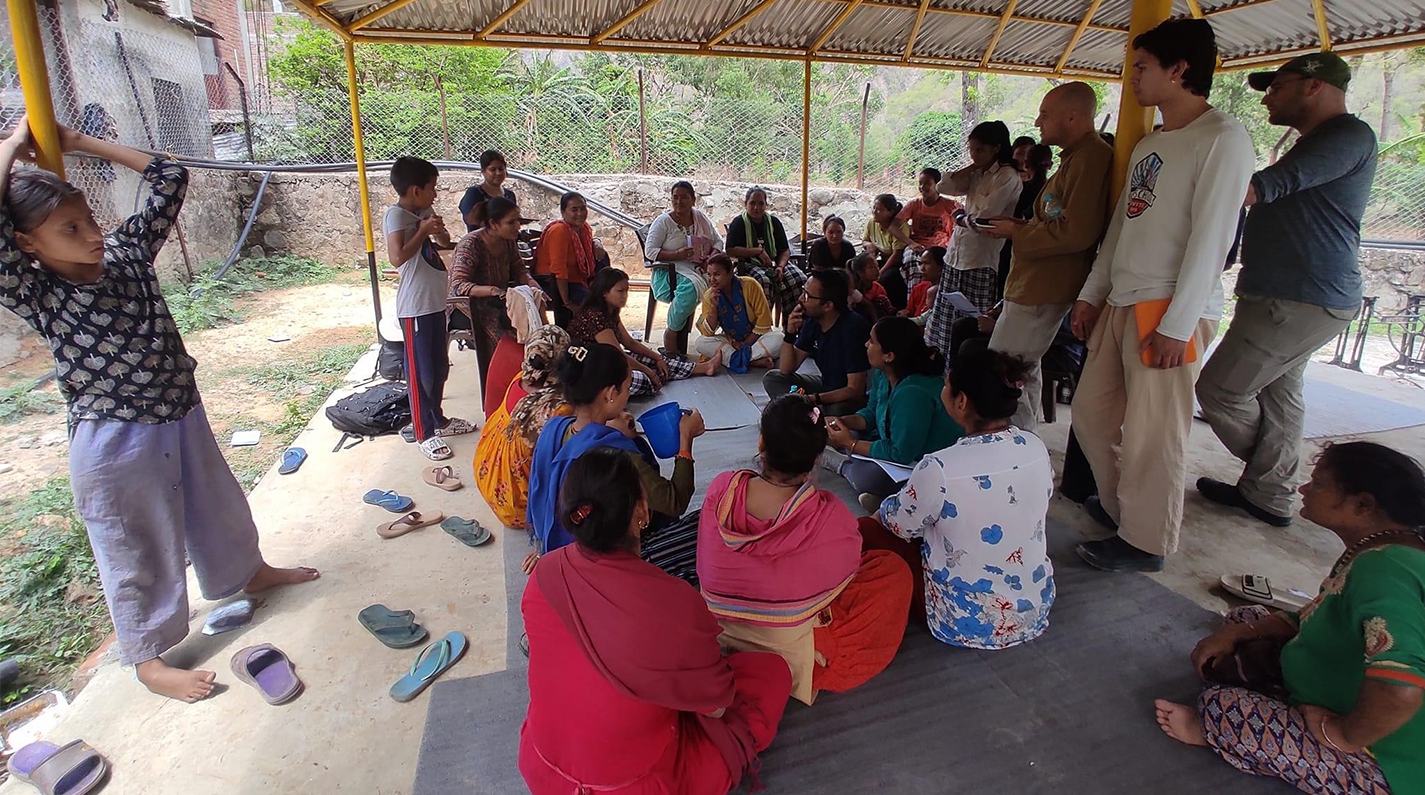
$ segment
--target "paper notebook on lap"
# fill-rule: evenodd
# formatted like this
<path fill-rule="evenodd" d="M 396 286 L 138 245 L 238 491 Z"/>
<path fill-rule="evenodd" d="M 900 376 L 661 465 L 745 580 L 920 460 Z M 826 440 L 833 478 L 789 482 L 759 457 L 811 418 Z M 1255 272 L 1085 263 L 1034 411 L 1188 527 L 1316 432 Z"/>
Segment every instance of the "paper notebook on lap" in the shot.
<path fill-rule="evenodd" d="M 1140 343 L 1158 328 L 1171 303 L 1171 297 L 1157 300 L 1140 302 L 1134 305 L 1135 319 Z M 1184 363 L 1192 363 L 1197 360 L 1198 354 L 1195 338 L 1190 338 L 1187 343 L 1184 359 Z M 1152 350 L 1148 349 L 1141 352 L 1141 360 L 1145 366 L 1152 366 Z"/>

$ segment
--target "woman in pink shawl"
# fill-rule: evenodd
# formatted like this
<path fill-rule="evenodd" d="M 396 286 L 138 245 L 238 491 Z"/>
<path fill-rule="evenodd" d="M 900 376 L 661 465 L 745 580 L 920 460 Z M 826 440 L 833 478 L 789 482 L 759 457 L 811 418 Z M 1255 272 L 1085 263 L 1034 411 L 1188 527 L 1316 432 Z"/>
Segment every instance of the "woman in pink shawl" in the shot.
<path fill-rule="evenodd" d="M 711 484 L 701 514 L 696 562 L 703 596 L 723 630 L 720 640 L 724 648 L 775 652 L 785 659 L 792 672 L 794 697 L 810 705 L 819 690 L 845 691 L 864 683 L 885 668 L 899 646 L 906 625 L 914 580 L 904 560 L 881 551 L 863 552 L 856 518 L 834 494 L 814 488 L 809 479 L 828 437 L 821 411 L 799 394 L 775 398 L 762 414 L 760 446 L 762 473 L 743 470 L 721 474 Z"/>
<path fill-rule="evenodd" d="M 786 663 L 773 654 L 739 653 L 724 657 L 717 641 L 719 626 L 693 588 L 638 557 L 639 538 L 650 518 L 638 471 L 626 453 L 610 448 L 594 448 L 571 463 L 560 494 L 559 514 L 577 541 L 540 558 L 521 600 L 528 638 L 530 703 L 521 734 L 519 768 L 532 795 L 583 795 L 594 792 L 627 795 L 726 795 L 750 772 L 755 787 L 759 753 L 772 743 L 792 684 Z"/>

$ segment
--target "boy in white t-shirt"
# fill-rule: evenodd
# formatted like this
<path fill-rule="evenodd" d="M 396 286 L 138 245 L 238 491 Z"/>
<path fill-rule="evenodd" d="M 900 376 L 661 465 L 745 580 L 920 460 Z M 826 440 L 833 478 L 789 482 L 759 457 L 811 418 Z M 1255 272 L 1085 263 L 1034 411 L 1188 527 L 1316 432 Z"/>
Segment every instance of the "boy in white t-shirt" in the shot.
<path fill-rule="evenodd" d="M 433 461 L 449 459 L 454 453 L 441 437 L 473 432 L 475 426 L 462 419 L 445 417 L 441 405 L 449 367 L 446 308 L 448 292 L 448 273 L 436 247 L 450 248 L 450 236 L 441 217 L 433 212 L 438 171 L 432 163 L 417 157 L 400 157 L 392 164 L 390 182 L 400 199 L 385 212 L 383 227 L 389 261 L 398 268 L 397 315 L 404 335 L 407 375 L 413 432 L 422 452 Z"/>
<path fill-rule="evenodd" d="M 1194 383 L 1223 311 L 1221 273 L 1255 164 L 1252 142 L 1240 122 L 1207 104 L 1218 51 L 1212 29 L 1205 20 L 1181 19 L 1165 22 L 1134 39 L 1132 87 L 1139 104 L 1160 110 L 1164 126 L 1140 140 L 1130 159 L 1130 171 L 1096 261 L 1072 311 L 1072 327 L 1090 349 L 1073 407 L 1073 426 L 1100 490 L 1085 506 L 1098 522 L 1118 532 L 1112 537 L 1079 545 L 1078 552 L 1089 564 L 1106 571 L 1158 571 L 1177 546 L 1184 499 L 1186 446 L 1194 408 Z"/>

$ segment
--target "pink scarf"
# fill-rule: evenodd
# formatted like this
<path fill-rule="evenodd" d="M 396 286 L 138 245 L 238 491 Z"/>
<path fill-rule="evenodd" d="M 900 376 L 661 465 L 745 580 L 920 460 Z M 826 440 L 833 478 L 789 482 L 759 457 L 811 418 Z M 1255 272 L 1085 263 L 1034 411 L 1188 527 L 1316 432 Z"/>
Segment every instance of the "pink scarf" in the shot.
<path fill-rule="evenodd" d="M 856 519 L 836 496 L 806 484 L 787 502 L 774 520 L 760 520 L 746 512 L 746 486 L 757 474 L 744 470 L 720 474 L 711 486 L 700 517 L 697 565 L 703 596 L 713 614 L 720 619 L 770 626 L 796 626 L 812 618 L 834 600 L 854 576 L 860 562 L 861 542 Z"/>

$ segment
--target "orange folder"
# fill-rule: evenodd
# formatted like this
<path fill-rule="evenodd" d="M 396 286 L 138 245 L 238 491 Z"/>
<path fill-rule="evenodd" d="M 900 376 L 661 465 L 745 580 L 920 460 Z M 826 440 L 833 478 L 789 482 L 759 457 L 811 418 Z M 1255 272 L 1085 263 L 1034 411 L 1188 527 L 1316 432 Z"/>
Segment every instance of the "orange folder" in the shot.
<path fill-rule="evenodd" d="M 1156 330 L 1171 304 L 1171 298 L 1165 298 L 1156 300 L 1141 302 L 1134 305 L 1136 321 L 1140 343 L 1148 338 L 1150 334 Z M 1196 362 L 1198 354 L 1194 337 L 1188 340 L 1184 360 L 1185 364 Z M 1152 366 L 1151 349 L 1141 351 L 1141 359 L 1145 366 Z"/>

